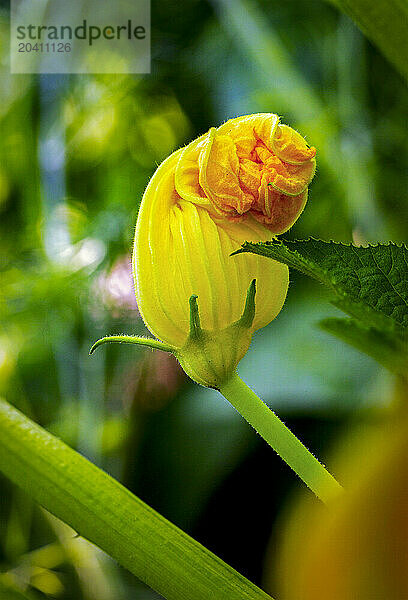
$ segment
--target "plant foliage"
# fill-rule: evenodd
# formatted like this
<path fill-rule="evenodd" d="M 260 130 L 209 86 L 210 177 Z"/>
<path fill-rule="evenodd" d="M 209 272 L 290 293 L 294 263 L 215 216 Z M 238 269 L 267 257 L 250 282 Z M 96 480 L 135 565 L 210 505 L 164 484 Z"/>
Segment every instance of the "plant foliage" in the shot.
<path fill-rule="evenodd" d="M 332 303 L 350 315 L 351 319 L 327 319 L 321 322 L 322 327 L 373 357 L 392 371 L 405 375 L 407 371 L 408 359 L 408 252 L 407 246 L 390 243 L 364 247 L 312 239 L 296 241 L 273 240 L 263 243 L 246 242 L 238 252 L 251 252 L 277 260 L 313 278 L 327 286 L 333 294 Z"/>

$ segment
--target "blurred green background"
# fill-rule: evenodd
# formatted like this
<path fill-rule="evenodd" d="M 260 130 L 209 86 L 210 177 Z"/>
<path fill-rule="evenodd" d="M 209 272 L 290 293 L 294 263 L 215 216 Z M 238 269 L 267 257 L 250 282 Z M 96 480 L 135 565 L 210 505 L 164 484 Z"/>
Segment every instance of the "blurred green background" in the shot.
<path fill-rule="evenodd" d="M 349 19 L 321 0 L 256 1 L 198 0 L 159 2 L 152 0 L 152 73 L 144 76 L 100 75 L 10 75 L 8 60 L 8 10 L 4 4 L 0 14 L 0 394 L 125 484 L 128 488 L 254 581 L 261 585 L 266 546 L 287 496 L 301 483 L 217 393 L 191 384 L 170 356 L 133 347 L 113 345 L 88 356 L 91 344 L 105 333 L 147 334 L 134 301 L 130 264 L 132 240 L 141 195 L 155 168 L 170 152 L 230 117 L 255 112 L 276 112 L 318 149 L 318 170 L 304 214 L 287 236 L 292 238 L 317 237 L 358 243 L 407 239 L 408 218 L 406 156 L 406 116 L 408 93 L 403 80 Z M 373 361 L 315 328 L 318 319 L 337 314 L 320 286 L 293 272 L 287 302 L 277 320 L 256 335 L 250 351 L 240 365 L 240 374 L 324 461 L 339 434 L 359 412 L 389 403 L 394 382 Z M 148 600 L 159 598 L 111 560 L 36 505 L 8 481 L 0 477 L 0 598 L 83 600 Z"/>

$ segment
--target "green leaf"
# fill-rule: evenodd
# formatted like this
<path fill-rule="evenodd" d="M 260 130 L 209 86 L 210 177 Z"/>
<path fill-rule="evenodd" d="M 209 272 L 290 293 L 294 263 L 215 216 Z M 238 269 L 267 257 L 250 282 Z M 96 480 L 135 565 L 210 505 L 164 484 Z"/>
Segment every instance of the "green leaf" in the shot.
<path fill-rule="evenodd" d="M 408 252 L 407 246 L 391 243 L 365 247 L 357 247 L 353 245 L 311 239 L 299 241 L 274 240 L 263 243 L 245 242 L 239 252 L 251 252 L 268 257 L 286 264 L 326 285 L 333 294 L 332 303 L 353 317 L 351 321 L 335 320 L 324 323 L 324 328 L 328 330 L 374 357 L 393 371 L 406 373 L 408 361 Z"/>
<path fill-rule="evenodd" d="M 299 241 L 275 240 L 263 243 L 244 242 L 242 251 L 247 251 L 266 256 L 284 263 L 314 278 L 328 286 L 334 293 L 336 297 L 335 301 L 352 314 L 355 310 L 361 320 L 377 319 L 377 322 L 386 323 L 392 328 L 408 327 L 408 249 L 403 245 L 399 246 L 393 243 L 364 247 L 357 247 L 353 245 L 311 239 Z"/>
<path fill-rule="evenodd" d="M 408 80 L 408 3 L 404 0 L 331 0 L 329 1 L 354 20 L 363 32 L 383 53 L 404 77 Z"/>
<path fill-rule="evenodd" d="M 40 504 L 72 527 L 82 536 L 96 544 L 148 585 L 169 600 L 253 600 L 272 600 L 269 596 L 201 545 L 153 510 L 107 474 L 5 402 L 0 399 L 0 470 Z"/>
<path fill-rule="evenodd" d="M 363 352 L 367 354 L 392 372 L 404 376 L 408 371 L 408 357 L 407 348 L 397 337 L 387 332 L 379 330 L 373 327 L 367 327 L 361 323 L 353 319 L 330 318 L 322 320 L 319 324 L 322 329 L 338 337 Z"/>

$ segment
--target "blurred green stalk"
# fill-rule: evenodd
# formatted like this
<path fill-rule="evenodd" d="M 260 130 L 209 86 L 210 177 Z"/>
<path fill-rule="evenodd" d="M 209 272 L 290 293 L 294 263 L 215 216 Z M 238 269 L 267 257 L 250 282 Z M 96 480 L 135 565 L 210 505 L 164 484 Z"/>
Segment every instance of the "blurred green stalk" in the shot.
<path fill-rule="evenodd" d="M 380 50 L 404 77 L 408 81 L 408 1 L 402 0 L 329 0 L 329 2 L 351 17 L 363 32 Z"/>
<path fill-rule="evenodd" d="M 4 401 L 0 399 L 0 470 L 41 505 L 75 529 L 80 535 L 99 546 L 140 579 L 169 600 L 272 600 L 269 596 L 197 542 L 153 510 L 107 474 Z"/>

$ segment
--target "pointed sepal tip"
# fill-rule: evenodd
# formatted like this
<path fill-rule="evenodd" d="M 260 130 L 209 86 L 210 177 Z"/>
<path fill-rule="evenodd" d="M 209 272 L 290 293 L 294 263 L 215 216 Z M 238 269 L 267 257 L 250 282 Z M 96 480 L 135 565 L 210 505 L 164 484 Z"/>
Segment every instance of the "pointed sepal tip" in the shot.
<path fill-rule="evenodd" d="M 243 312 L 240 318 L 236 323 L 242 326 L 242 327 L 249 328 L 252 326 L 255 316 L 255 307 L 256 285 L 256 279 L 253 279 L 248 287 L 245 304 Z"/>
<path fill-rule="evenodd" d="M 200 320 L 198 304 L 197 299 L 198 301 L 198 297 L 195 293 L 189 297 L 190 317 L 190 338 L 199 338 L 202 334 L 202 330 Z"/>

